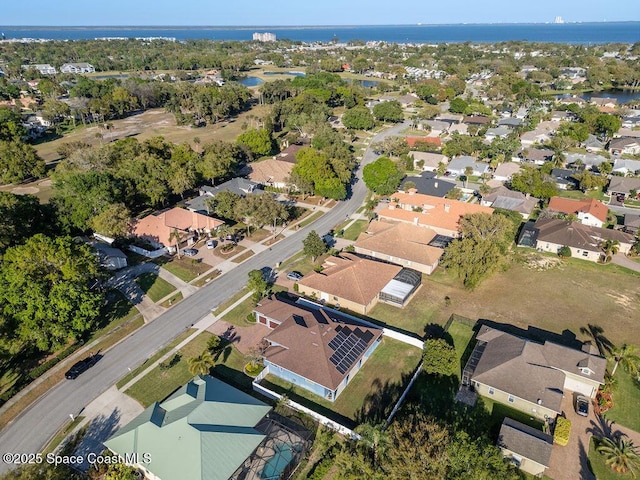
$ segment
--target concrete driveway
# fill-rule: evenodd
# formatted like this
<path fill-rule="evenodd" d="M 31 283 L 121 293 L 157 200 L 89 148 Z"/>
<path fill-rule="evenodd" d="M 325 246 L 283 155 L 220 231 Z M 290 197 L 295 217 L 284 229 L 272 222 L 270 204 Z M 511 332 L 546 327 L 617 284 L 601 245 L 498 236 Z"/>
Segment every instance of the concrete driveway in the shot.
<path fill-rule="evenodd" d="M 563 447 L 554 444 L 549 468 L 545 474 L 556 480 L 596 480 L 594 476 L 589 469 L 588 462 L 589 443 L 593 432 L 594 425 L 599 424 L 599 420 L 594 413 L 593 405 L 590 405 L 588 418 L 576 414 L 574 407 L 576 394 L 566 390 L 561 407 L 567 419 L 571 420 L 571 431 L 568 445 Z"/>

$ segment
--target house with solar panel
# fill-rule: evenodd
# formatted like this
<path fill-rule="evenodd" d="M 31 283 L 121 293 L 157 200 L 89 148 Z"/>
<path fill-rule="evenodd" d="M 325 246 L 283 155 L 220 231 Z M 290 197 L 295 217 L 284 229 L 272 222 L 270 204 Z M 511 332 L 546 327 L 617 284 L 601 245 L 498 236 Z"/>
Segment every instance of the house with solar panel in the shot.
<path fill-rule="evenodd" d="M 254 310 L 257 322 L 267 326 L 272 330 L 264 339 L 269 343 L 264 355 L 264 363 L 266 372 L 307 390 L 332 402 L 337 398 L 382 341 L 383 330 L 360 322 L 354 317 L 302 300 L 294 302 L 280 298 L 274 298 L 261 300 Z"/>
<path fill-rule="evenodd" d="M 112 435 L 104 444 L 111 451 L 122 458 L 124 462 L 142 471 L 147 479 L 160 480 L 226 480 L 283 478 L 293 470 L 309 447 L 310 432 L 305 428 L 275 414 L 269 405 L 209 375 L 202 375 L 196 377 L 162 402 L 152 404 L 141 414 Z"/>

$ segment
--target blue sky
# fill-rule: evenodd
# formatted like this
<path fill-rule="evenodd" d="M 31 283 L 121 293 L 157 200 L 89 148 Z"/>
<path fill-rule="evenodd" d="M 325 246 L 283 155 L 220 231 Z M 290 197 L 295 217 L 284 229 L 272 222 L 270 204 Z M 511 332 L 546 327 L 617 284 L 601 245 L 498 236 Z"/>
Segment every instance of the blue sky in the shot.
<path fill-rule="evenodd" d="M 560 15 L 567 21 L 601 21 L 640 20 L 640 1 L 636 0 L 509 0 L 397 0 L 393 1 L 371 0 L 247 0 L 241 1 L 205 0 L 4 0 L 0 15 L 0 25 L 10 26 L 33 25 L 69 26 L 80 25 L 136 25 L 222 26 L 261 25 L 354 25 L 436 23 L 494 23 L 549 22 Z"/>

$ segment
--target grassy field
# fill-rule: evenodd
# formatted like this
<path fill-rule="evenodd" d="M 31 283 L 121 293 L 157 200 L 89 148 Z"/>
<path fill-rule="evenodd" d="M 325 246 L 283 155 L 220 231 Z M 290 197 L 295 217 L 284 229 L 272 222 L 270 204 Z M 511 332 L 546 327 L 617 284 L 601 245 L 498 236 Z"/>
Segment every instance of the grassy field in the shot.
<path fill-rule="evenodd" d="M 636 431 L 640 431 L 640 410 L 638 407 L 640 404 L 640 381 L 634 379 L 631 375 L 619 367 L 616 372 L 615 376 L 616 382 L 613 392 L 614 407 L 603 415 L 608 419 Z"/>
<path fill-rule="evenodd" d="M 179 360 L 174 364 L 165 370 L 159 366 L 155 367 L 151 372 L 141 379 L 130 388 L 125 393 L 140 402 L 145 408 L 157 401 L 161 401 L 178 388 L 186 383 L 193 377 L 188 369 L 188 359 L 201 354 L 206 348 L 208 339 L 213 335 L 207 332 L 203 332 L 177 352 Z M 166 362 L 172 364 L 172 357 Z"/>
<path fill-rule="evenodd" d="M 358 237 L 367 227 L 369 223 L 367 220 L 358 220 L 345 230 L 342 236 L 344 239 L 355 241 Z"/>
<path fill-rule="evenodd" d="M 588 455 L 589 465 L 597 480 L 630 480 L 636 477 L 629 473 L 623 474 L 617 473 L 608 466 L 606 464 L 602 455 L 596 451 L 595 440 L 592 438 L 590 442 Z"/>
<path fill-rule="evenodd" d="M 186 282 L 189 282 L 193 280 L 203 273 L 206 272 L 212 268 L 212 266 L 208 264 L 200 262 L 194 259 L 183 257 L 179 259 L 173 256 L 172 260 L 162 264 L 162 267 L 182 280 Z"/>
<path fill-rule="evenodd" d="M 532 326 L 569 337 L 573 335 L 585 341 L 588 337 L 579 330 L 589 324 L 598 325 L 604 329 L 604 335 L 615 344 L 629 343 L 640 346 L 640 331 L 637 320 L 640 316 L 640 283 L 638 274 L 614 265 L 599 265 L 575 259 L 571 259 L 557 267 L 542 271 L 534 270 L 523 263 L 515 263 L 506 271 L 496 273 L 473 291 L 465 290 L 458 280 L 453 278 L 441 269 L 431 276 L 424 278 L 422 287 L 408 305 L 402 309 L 379 303 L 371 312 L 371 316 L 387 323 L 423 335 L 425 325 L 431 323 L 443 325 L 452 313 L 475 319 L 487 319 L 525 329 Z"/>
<path fill-rule="evenodd" d="M 269 374 L 263 383 L 263 385 L 285 394 L 291 399 L 309 407 L 329 417 L 354 425 L 370 419 L 376 421 L 380 420 L 388 414 L 401 393 L 406 383 L 420 361 L 421 351 L 396 340 L 385 337 L 380 345 L 344 390 L 333 403 Z"/>
<path fill-rule="evenodd" d="M 240 255 L 232 259 L 233 264 L 234 263 L 240 263 L 254 255 L 254 254 L 253 250 L 248 250 L 246 251 Z"/>
<path fill-rule="evenodd" d="M 558 195 L 566 198 L 577 199 L 594 198 L 601 201 L 608 201 L 609 197 L 601 190 L 594 190 L 588 191 L 584 193 L 579 190 L 559 190 Z"/>
<path fill-rule="evenodd" d="M 60 138 L 52 141 L 41 143 L 35 146 L 37 153 L 47 162 L 52 162 L 60 159 L 57 149 L 63 144 L 75 141 L 79 141 L 94 145 L 99 145 L 101 141 L 105 143 L 127 137 L 134 137 L 141 141 L 158 136 L 163 136 L 166 140 L 177 144 L 188 143 L 198 148 L 194 141 L 196 137 L 200 139 L 200 145 L 204 145 L 215 140 L 233 141 L 242 131 L 242 125 L 246 122 L 250 124 L 249 115 L 264 117 L 269 110 L 269 106 L 254 106 L 251 110 L 241 113 L 237 118 L 198 128 L 177 125 L 174 116 L 163 109 L 153 109 L 121 119 L 112 121 L 113 128 L 109 133 L 99 126 L 93 125 L 78 128 Z M 104 135 L 104 139 L 95 138 L 98 133 Z"/>
<path fill-rule="evenodd" d="M 214 270 L 214 271 L 204 276 L 202 276 L 195 281 L 194 280 L 193 285 L 200 287 L 201 287 L 205 285 L 220 275 L 220 271 L 218 270 Z"/>
<path fill-rule="evenodd" d="M 145 273 L 136 278 L 136 282 L 140 287 L 149 297 L 153 302 L 157 302 L 171 293 L 176 290 L 176 287 L 154 274 L 150 273 Z"/>
<path fill-rule="evenodd" d="M 464 367 L 463 360 L 468 347 L 474 334 L 474 331 L 472 327 L 461 322 L 453 321 L 446 332 L 451 336 L 460 364 L 460 370 L 457 374 L 458 379 L 461 379 L 461 374 Z"/>

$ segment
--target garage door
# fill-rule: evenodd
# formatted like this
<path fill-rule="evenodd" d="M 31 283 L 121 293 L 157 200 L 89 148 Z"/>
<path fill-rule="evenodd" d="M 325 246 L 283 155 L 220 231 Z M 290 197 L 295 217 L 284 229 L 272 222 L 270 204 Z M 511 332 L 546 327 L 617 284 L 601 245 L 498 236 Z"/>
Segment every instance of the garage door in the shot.
<path fill-rule="evenodd" d="M 267 325 L 267 321 L 265 316 L 259 315 L 258 318 L 258 322 L 262 324 Z"/>
<path fill-rule="evenodd" d="M 274 329 L 279 325 L 276 322 L 270 321 L 269 320 L 269 324 L 268 326 L 273 329 Z"/>
<path fill-rule="evenodd" d="M 593 398 L 595 394 L 595 390 L 592 386 L 571 378 L 565 377 L 565 382 L 564 386 L 565 390 L 568 390 L 576 392 L 586 396 L 590 398 Z"/>

